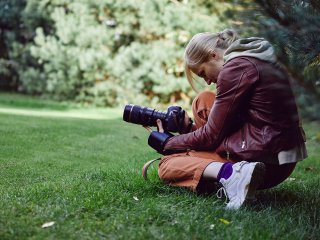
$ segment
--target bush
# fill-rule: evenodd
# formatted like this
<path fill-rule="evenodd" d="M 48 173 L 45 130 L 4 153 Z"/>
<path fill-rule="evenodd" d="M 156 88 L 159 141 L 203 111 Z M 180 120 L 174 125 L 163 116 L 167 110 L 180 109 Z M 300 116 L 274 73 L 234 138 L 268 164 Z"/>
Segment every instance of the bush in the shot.
<path fill-rule="evenodd" d="M 197 32 L 204 31 L 218 31 L 224 27 L 216 15 L 212 14 L 206 4 L 199 0 L 189 1 L 138 0 L 120 1 L 107 0 L 95 2 L 90 0 L 75 2 L 70 0 L 38 1 L 32 0 L 27 2 L 22 15 L 27 25 L 26 29 L 36 28 L 33 40 L 24 45 L 18 42 L 13 44 L 12 51 L 16 60 L 23 55 L 29 57 L 22 62 L 19 72 L 20 85 L 19 90 L 31 94 L 43 94 L 58 100 L 74 100 L 85 103 L 106 106 L 113 106 L 130 102 L 145 104 L 173 103 L 178 101 L 182 104 L 189 105 L 193 93 L 184 76 L 182 59 L 184 46 L 190 37 Z M 45 20 L 45 24 L 39 25 L 39 19 Z M 36 15 L 29 19 L 29 15 Z"/>

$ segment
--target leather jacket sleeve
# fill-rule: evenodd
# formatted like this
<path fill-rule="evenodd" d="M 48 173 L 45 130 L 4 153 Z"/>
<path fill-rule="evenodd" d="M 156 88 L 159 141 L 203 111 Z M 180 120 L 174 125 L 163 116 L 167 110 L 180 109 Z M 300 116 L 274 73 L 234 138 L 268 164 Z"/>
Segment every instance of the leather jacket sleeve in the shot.
<path fill-rule="evenodd" d="M 165 150 L 182 149 L 189 150 L 187 149 L 200 150 L 215 150 L 222 140 L 232 132 L 237 122 L 239 122 L 239 115 L 244 108 L 243 108 L 248 102 L 251 90 L 254 86 L 255 82 L 259 80 L 258 72 L 254 65 L 250 62 L 243 59 L 236 60 L 232 60 L 224 65 L 224 66 L 218 77 L 217 84 L 217 92 L 216 99 L 208 117 L 208 122 L 202 127 L 190 133 L 176 136 L 173 137 L 168 140 L 164 148 Z"/>

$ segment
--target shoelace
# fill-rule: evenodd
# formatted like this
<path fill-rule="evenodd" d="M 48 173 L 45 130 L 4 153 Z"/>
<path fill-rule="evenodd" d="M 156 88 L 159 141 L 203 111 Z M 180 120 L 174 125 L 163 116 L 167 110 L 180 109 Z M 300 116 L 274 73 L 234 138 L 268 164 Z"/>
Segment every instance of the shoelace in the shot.
<path fill-rule="evenodd" d="M 224 197 L 225 196 L 226 197 L 225 202 L 225 204 L 228 200 L 228 196 L 226 192 L 226 189 L 223 187 L 222 187 L 219 189 L 218 190 L 216 194 L 216 196 L 220 199 Z"/>

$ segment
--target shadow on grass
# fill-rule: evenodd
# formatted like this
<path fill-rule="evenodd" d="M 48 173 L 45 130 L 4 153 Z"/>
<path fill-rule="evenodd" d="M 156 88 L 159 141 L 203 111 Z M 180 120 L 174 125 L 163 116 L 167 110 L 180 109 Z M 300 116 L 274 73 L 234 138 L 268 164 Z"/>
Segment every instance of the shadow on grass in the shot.
<path fill-rule="evenodd" d="M 0 91 L 0 106 L 5 107 L 17 108 L 32 109 L 42 109 L 53 110 L 64 111 L 68 110 L 72 108 L 77 108 L 76 104 L 69 102 L 60 102 L 47 99 L 39 97 L 25 95 L 23 94 L 12 93 L 8 93 Z"/>
<path fill-rule="evenodd" d="M 314 191 L 312 190 L 314 186 L 310 186 L 309 190 L 300 190 L 299 188 L 295 189 L 278 188 L 267 190 L 262 191 L 257 193 L 257 202 L 247 205 L 250 210 L 260 211 L 271 208 L 274 209 L 288 211 L 294 211 L 296 215 L 301 215 L 301 214 L 310 216 L 311 218 L 315 218 L 320 215 L 319 207 L 320 203 L 319 191 Z"/>
<path fill-rule="evenodd" d="M 284 206 L 297 204 L 301 203 L 301 204 L 306 202 L 306 199 L 304 198 L 298 193 L 294 190 L 286 189 L 274 189 L 272 190 L 267 190 L 263 192 L 258 194 L 259 200 L 262 205 L 278 206 Z"/>
<path fill-rule="evenodd" d="M 309 215 L 319 215 L 320 213 L 317 206 L 320 206 L 320 197 L 319 190 L 315 191 L 312 189 L 318 189 L 318 187 L 309 185 L 310 186 L 302 186 L 302 190 L 300 186 L 292 186 L 295 188 L 288 188 L 285 186 L 281 186 L 266 190 L 258 191 L 256 195 L 258 201 L 250 202 L 245 204 L 245 208 L 250 211 L 254 211 L 259 212 L 268 209 L 275 209 L 279 210 L 283 209 L 290 210 L 290 208 L 298 210 L 302 213 Z M 153 183 L 149 182 L 146 182 L 146 186 L 142 187 L 153 193 L 157 192 L 161 192 L 168 195 L 183 195 L 187 196 L 193 195 L 199 198 L 214 198 L 218 199 L 216 195 L 217 190 L 222 186 L 216 183 L 209 186 L 210 187 L 199 189 L 202 191 L 196 193 L 186 188 L 181 188 L 177 187 L 169 186 L 159 180 L 157 182 L 153 178 Z M 219 200 L 221 201 L 221 207 L 226 199 L 224 198 Z M 315 213 L 316 210 L 319 213 Z"/>

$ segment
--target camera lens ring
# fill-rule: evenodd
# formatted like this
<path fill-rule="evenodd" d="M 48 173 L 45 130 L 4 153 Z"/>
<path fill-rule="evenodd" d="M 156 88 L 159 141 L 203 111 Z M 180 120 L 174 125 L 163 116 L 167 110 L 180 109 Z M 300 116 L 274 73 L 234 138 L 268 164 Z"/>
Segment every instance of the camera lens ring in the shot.
<path fill-rule="evenodd" d="M 129 114 L 129 120 L 131 123 L 131 116 L 132 110 L 135 105 L 131 104 L 130 103 L 131 107 Z"/>

